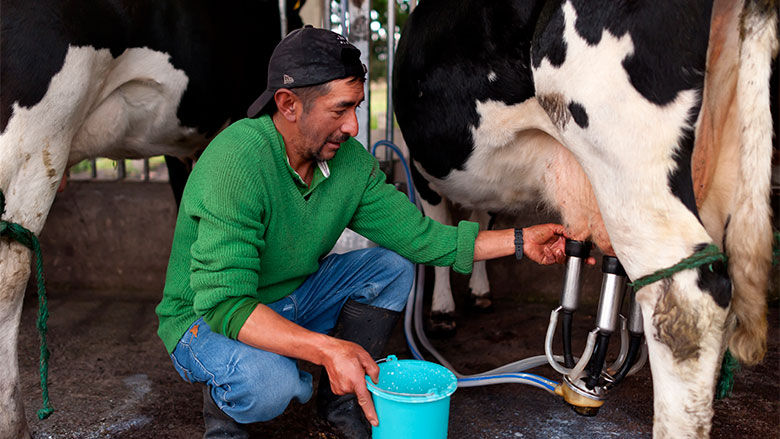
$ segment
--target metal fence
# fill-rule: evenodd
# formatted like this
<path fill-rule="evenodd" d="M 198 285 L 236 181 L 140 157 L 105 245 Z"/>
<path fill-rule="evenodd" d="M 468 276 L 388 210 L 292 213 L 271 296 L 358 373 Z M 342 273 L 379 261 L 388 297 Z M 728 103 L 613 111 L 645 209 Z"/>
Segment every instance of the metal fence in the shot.
<path fill-rule="evenodd" d="M 168 181 L 168 175 L 167 168 L 163 155 L 150 158 L 130 160 L 132 159 L 114 160 L 102 158 L 87 160 L 81 162 L 75 165 L 68 170 L 68 179 L 73 180 L 118 180 L 141 181 Z"/>

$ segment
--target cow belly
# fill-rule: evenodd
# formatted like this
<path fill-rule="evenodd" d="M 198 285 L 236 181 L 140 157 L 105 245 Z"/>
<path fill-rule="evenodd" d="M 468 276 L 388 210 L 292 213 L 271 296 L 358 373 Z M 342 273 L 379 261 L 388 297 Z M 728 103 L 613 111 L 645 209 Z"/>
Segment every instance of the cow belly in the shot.
<path fill-rule="evenodd" d="M 473 150 L 462 169 L 454 169 L 446 177 L 438 179 L 420 170 L 434 191 L 467 208 L 485 211 L 516 213 L 534 204 L 542 205 L 559 212 L 571 237 L 582 240 L 590 238 L 606 253 L 612 254 L 612 250 L 588 179 L 574 157 L 557 139 L 557 132 L 547 115 L 534 98 L 520 104 L 508 105 L 493 101 L 477 102 L 476 107 L 480 117 L 480 125 L 472 128 Z"/>
<path fill-rule="evenodd" d="M 110 67 L 103 78 L 94 78 L 100 86 L 95 99 L 74 137 L 69 162 L 74 163 L 88 157 L 101 156 L 112 158 L 138 158 L 158 154 L 185 155 L 206 144 L 208 140 L 192 128 L 181 126 L 177 114 L 177 109 L 188 83 L 187 75 L 172 65 L 168 54 L 144 48 L 129 48 L 118 57 L 110 61 Z"/>

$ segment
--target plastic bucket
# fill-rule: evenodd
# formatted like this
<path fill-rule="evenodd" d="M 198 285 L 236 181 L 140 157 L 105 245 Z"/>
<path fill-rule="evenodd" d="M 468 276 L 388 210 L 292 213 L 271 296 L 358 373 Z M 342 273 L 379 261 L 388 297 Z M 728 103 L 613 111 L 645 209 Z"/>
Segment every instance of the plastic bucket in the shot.
<path fill-rule="evenodd" d="M 447 437 L 450 397 L 457 387 L 457 379 L 451 371 L 438 364 L 417 360 L 398 360 L 396 356 L 390 354 L 385 361 L 380 363 L 379 382 L 375 384 L 366 376 L 367 387 L 372 394 L 380 425 L 372 428 L 372 439 L 443 439 Z"/>

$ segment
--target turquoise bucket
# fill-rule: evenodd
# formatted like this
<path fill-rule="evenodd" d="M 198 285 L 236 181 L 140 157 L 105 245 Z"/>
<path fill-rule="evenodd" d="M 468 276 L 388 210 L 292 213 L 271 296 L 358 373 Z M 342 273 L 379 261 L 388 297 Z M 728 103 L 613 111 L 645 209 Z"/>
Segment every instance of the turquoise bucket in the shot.
<path fill-rule="evenodd" d="M 443 439 L 447 437 L 450 397 L 457 387 L 457 379 L 451 371 L 438 364 L 417 360 L 398 360 L 396 356 L 390 354 L 385 361 L 380 363 L 379 382 L 375 384 L 366 376 L 367 387 L 372 394 L 374 404 L 378 415 L 379 425 L 372 428 L 372 439 Z"/>

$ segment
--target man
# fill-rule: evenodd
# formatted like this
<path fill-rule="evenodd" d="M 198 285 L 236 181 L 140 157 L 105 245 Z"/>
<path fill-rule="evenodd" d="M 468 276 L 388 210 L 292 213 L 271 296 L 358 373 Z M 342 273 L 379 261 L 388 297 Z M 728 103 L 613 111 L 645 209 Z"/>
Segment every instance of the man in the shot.
<path fill-rule="evenodd" d="M 370 438 L 370 423 L 377 426 L 377 416 L 363 378 L 367 374 L 376 382 L 379 370 L 373 359 L 379 357 L 407 299 L 413 279 L 413 262 L 453 267 L 457 272 L 470 273 L 473 261 L 523 253 L 543 265 L 563 261 L 563 226 L 550 224 L 524 229 L 478 232 L 478 225 L 464 220 L 457 227 L 445 226 L 423 217 L 405 196 L 386 183 L 376 161 L 353 137 L 359 132 L 355 109 L 364 99 L 365 66 L 359 60 L 359 51 L 339 34 L 306 26 L 289 34 L 276 48 L 269 63 L 268 88 L 249 109 L 249 118 L 234 123 L 216 137 L 197 163 L 184 191 L 168 269 L 163 300 L 156 309 L 160 322 L 159 333 L 179 374 L 189 382 L 204 382 L 205 438 L 247 436 L 240 424 L 267 421 L 281 414 L 293 398 L 305 404 L 313 394 L 311 375 L 298 369 L 297 359 L 323 366 L 317 400 L 318 411 L 344 438 Z M 382 246 L 325 257 L 347 226 Z"/>

